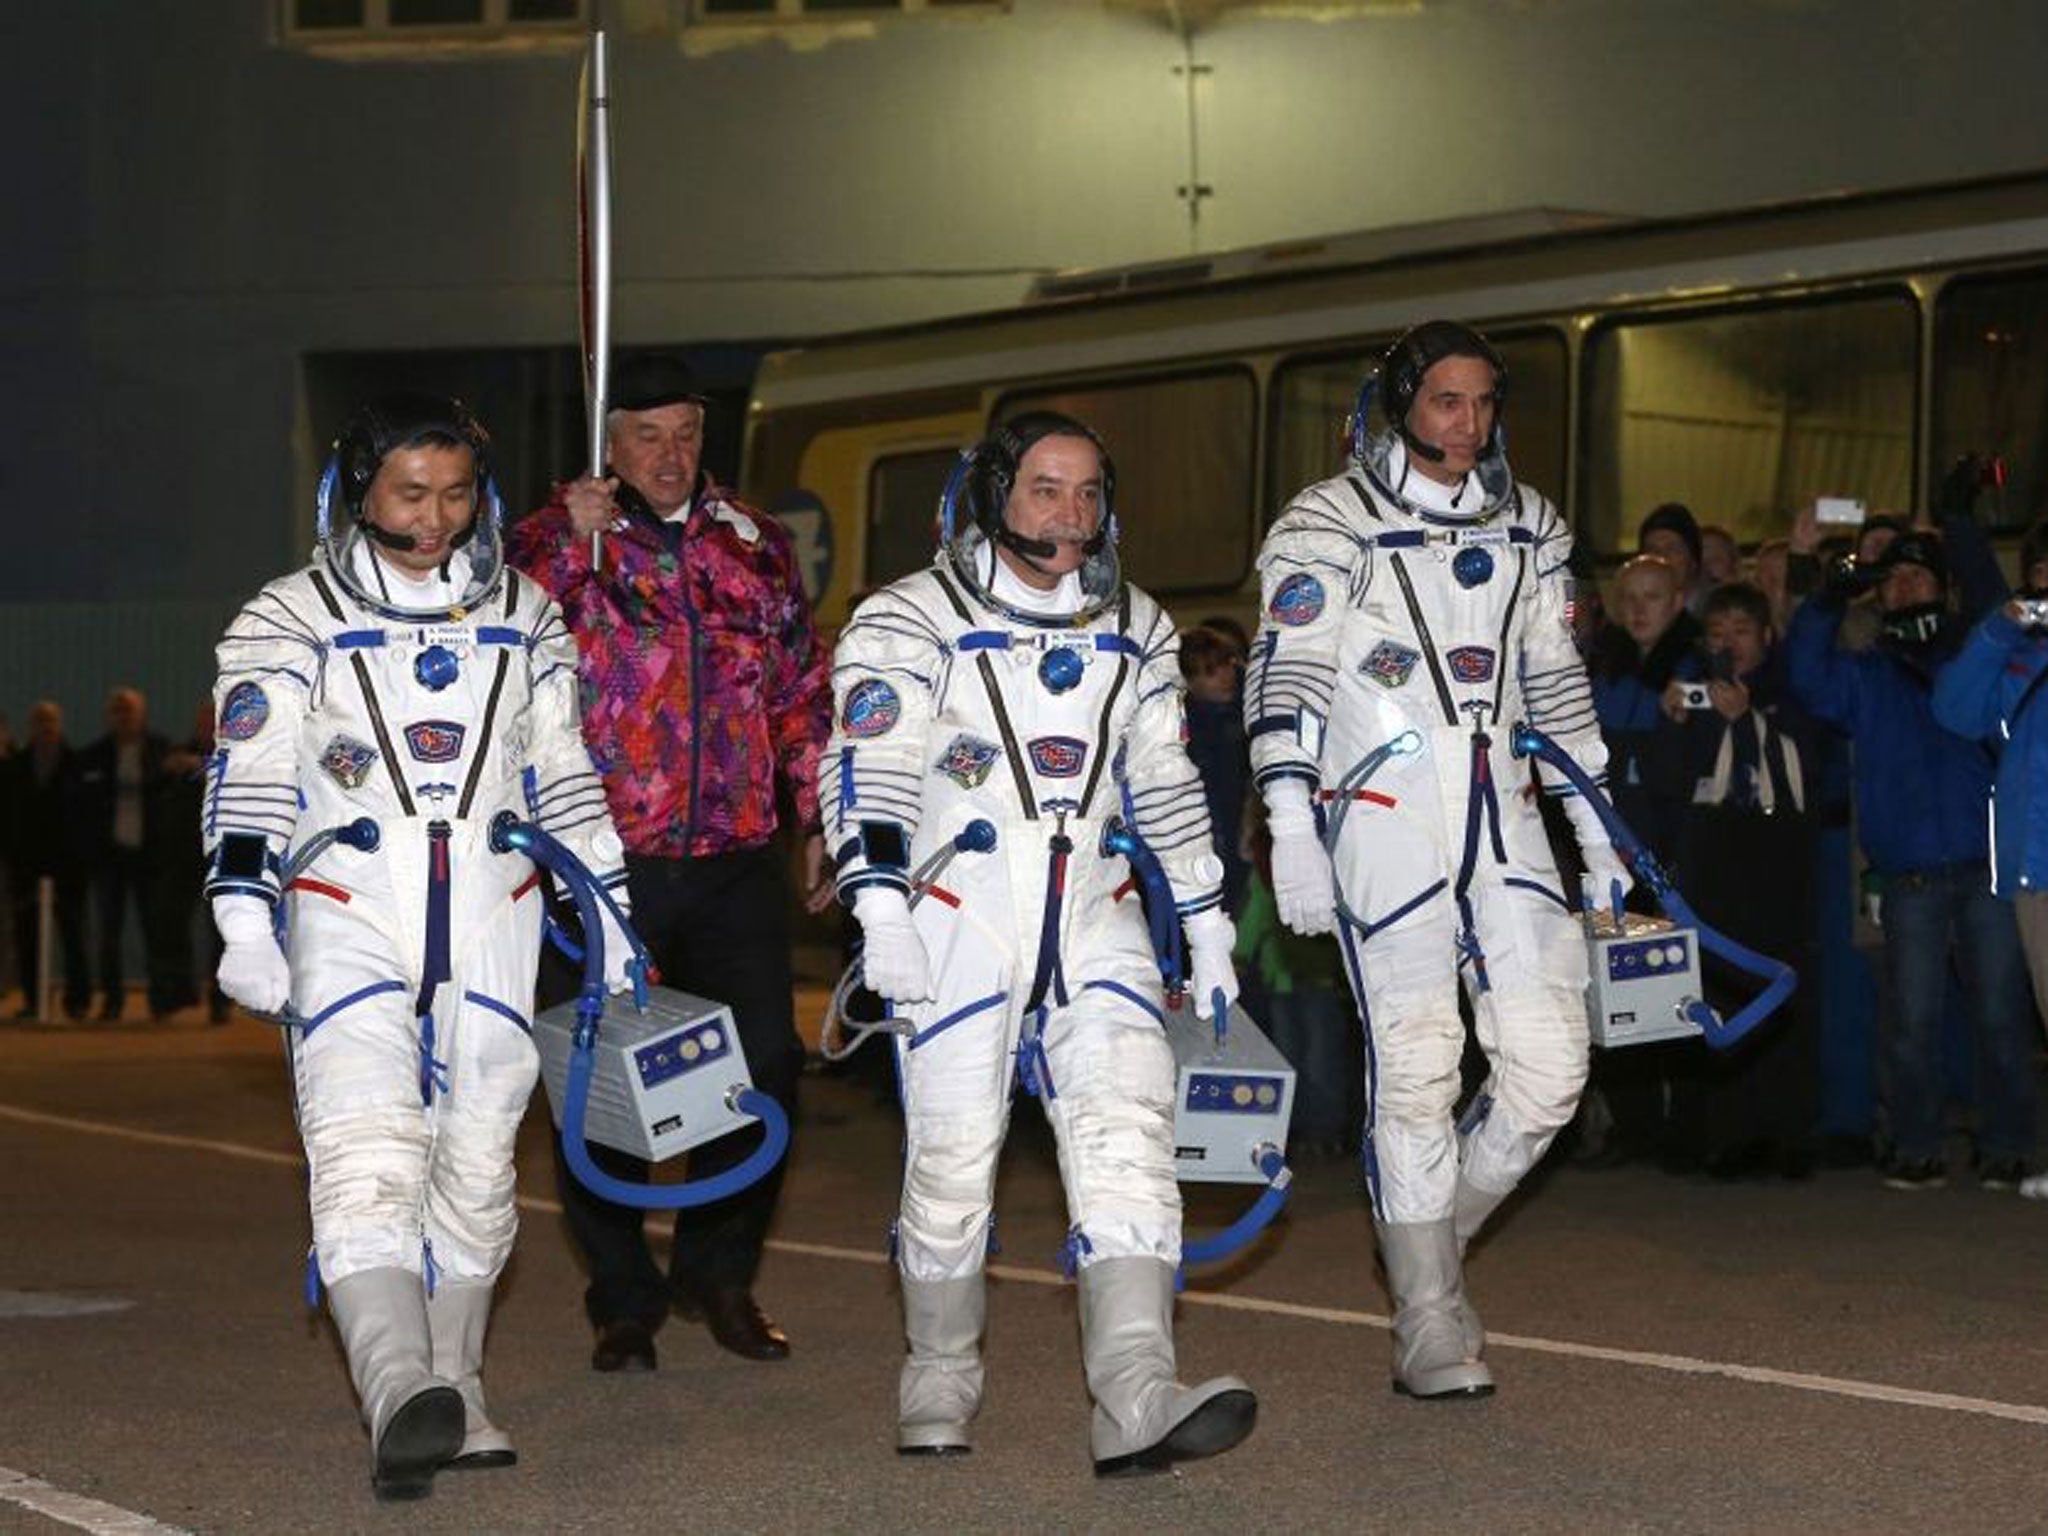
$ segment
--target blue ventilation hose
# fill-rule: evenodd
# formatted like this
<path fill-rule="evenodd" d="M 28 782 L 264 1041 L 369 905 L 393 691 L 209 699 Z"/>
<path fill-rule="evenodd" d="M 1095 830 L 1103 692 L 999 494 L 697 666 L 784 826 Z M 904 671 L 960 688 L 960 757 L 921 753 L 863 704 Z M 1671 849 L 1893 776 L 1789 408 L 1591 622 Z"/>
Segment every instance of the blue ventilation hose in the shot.
<path fill-rule="evenodd" d="M 1170 883 L 1159 860 L 1137 834 L 1119 818 L 1111 818 L 1105 826 L 1101 841 L 1103 853 L 1124 856 L 1140 887 L 1151 940 L 1167 993 L 1176 998 L 1181 994 L 1185 970 L 1180 926 Z M 1219 1042 L 1223 1026 L 1219 1016 Z"/>
<path fill-rule="evenodd" d="M 629 967 L 637 1004 L 644 1007 L 650 958 L 611 896 L 577 857 L 548 833 L 506 811 L 493 818 L 490 843 L 495 852 L 519 851 L 556 876 L 575 903 L 583 933 L 583 981 L 579 991 L 562 1109 L 561 1144 L 566 1161 L 580 1184 L 613 1203 L 651 1210 L 696 1208 L 733 1195 L 766 1175 L 787 1151 L 790 1130 L 784 1110 L 771 1096 L 749 1086 L 730 1094 L 727 1107 L 760 1120 L 765 1132 L 761 1146 L 742 1162 L 713 1176 L 678 1184 L 635 1183 L 608 1174 L 591 1160 L 585 1138 L 587 1101 L 594 1065 L 594 1048 L 605 1005 L 604 940 L 600 909 L 609 910 L 635 947 Z"/>
<path fill-rule="evenodd" d="M 1183 1243 L 1181 1271 L 1176 1275 L 1176 1290 L 1184 1285 L 1186 1268 L 1191 1265 L 1211 1263 L 1232 1257 L 1245 1248 L 1267 1227 L 1285 1205 L 1290 1190 L 1292 1175 L 1281 1150 L 1268 1144 L 1260 1149 L 1256 1163 L 1269 1182 L 1251 1206 L 1225 1229 L 1205 1239 Z"/>
<path fill-rule="evenodd" d="M 1712 1047 L 1724 1050 L 1738 1042 L 1782 1004 L 1797 984 L 1796 971 L 1782 962 L 1749 949 L 1702 921 L 1676 888 L 1651 851 L 1630 830 L 1589 775 L 1545 733 L 1526 723 L 1516 724 L 1509 740 L 1515 756 L 1533 756 L 1557 769 L 1595 810 L 1627 868 L 1674 921 L 1697 930 L 1704 949 L 1745 973 L 1767 983 L 1763 991 L 1730 1019 L 1722 1020 L 1704 1000 L 1694 1000 L 1685 1011 Z"/>

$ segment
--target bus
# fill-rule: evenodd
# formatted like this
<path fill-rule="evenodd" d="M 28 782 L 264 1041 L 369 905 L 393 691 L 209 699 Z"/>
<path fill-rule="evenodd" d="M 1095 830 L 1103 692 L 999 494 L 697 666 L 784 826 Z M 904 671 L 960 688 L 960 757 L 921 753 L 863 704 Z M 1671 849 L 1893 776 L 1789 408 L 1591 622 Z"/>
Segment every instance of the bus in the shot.
<path fill-rule="evenodd" d="M 2009 535 L 2048 507 L 2048 170 L 1901 190 L 1828 195 L 1708 215 L 1646 219 L 1540 209 L 1042 279 L 1014 309 L 837 336 L 764 357 L 750 399 L 741 483 L 795 532 L 821 622 L 839 624 L 857 596 L 930 561 L 936 502 L 955 458 L 996 420 L 1030 407 L 1064 410 L 1100 430 L 1115 458 L 1125 571 L 1182 611 L 1247 611 L 1256 601 L 1255 553 L 1265 526 L 1297 489 L 1340 468 L 1344 420 L 1379 351 L 1408 324 L 1439 315 L 1477 325 L 1496 345 L 1509 372 L 1503 416 L 1515 474 L 1557 501 L 1598 563 L 1629 554 L 1641 516 L 1674 499 L 1748 544 L 1786 532 L 1794 509 L 1820 496 L 1855 497 L 1874 510 L 1916 511 L 1958 455 L 2001 455 L 2008 477 L 1979 515 Z"/>

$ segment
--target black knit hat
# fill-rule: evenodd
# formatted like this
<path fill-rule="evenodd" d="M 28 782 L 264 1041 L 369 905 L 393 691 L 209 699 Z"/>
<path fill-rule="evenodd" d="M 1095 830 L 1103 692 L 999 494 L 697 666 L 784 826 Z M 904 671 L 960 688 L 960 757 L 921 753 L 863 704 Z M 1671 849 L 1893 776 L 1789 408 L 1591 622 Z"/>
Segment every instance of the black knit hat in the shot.
<path fill-rule="evenodd" d="M 1875 569 L 1882 575 L 1903 564 L 1916 564 L 1930 571 L 1945 590 L 1948 580 L 1948 569 L 1945 551 L 1940 534 L 1922 529 L 1910 529 L 1898 535 L 1888 544 L 1876 563 Z"/>
<path fill-rule="evenodd" d="M 1689 549 L 1695 566 L 1702 563 L 1703 552 L 1702 539 L 1698 522 L 1691 510 L 1681 503 L 1673 501 L 1658 506 L 1643 519 L 1638 529 L 1638 549 L 1642 548 L 1648 536 L 1654 532 L 1666 530 L 1677 533 Z"/>

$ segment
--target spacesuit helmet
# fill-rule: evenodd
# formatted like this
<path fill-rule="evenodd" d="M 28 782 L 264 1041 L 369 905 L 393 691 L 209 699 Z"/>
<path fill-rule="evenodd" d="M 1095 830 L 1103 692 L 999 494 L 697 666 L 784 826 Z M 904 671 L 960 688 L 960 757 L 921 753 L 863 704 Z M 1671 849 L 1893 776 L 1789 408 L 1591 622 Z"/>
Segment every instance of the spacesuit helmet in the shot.
<path fill-rule="evenodd" d="M 319 547 L 333 576 L 356 601 L 385 617 L 408 622 L 436 622 L 456 617 L 491 597 L 503 580 L 502 501 L 490 471 L 488 433 L 460 399 L 426 392 L 404 392 L 381 396 L 359 407 L 336 436 L 319 484 L 316 513 Z M 443 588 L 428 601 L 386 570 L 374 547 L 410 551 L 419 543 L 413 536 L 379 527 L 370 517 L 371 492 L 388 456 L 402 449 L 466 447 L 472 458 L 471 520 L 449 540 L 449 553 L 437 568 Z"/>
<path fill-rule="evenodd" d="M 1098 435 L 1079 420 L 1054 411 L 1029 411 L 998 426 L 959 459 L 941 497 L 939 517 L 942 557 L 980 601 L 1021 622 L 1044 625 L 1049 616 L 1015 608 L 997 596 L 995 572 L 1002 549 L 1035 570 L 1058 553 L 1053 542 L 1028 536 L 1013 527 L 1006 513 L 1025 457 L 1036 444 L 1050 437 L 1073 437 L 1094 446 L 1100 465 L 1099 511 L 1094 533 L 1081 547 L 1083 559 L 1078 571 L 1082 601 L 1074 613 L 1057 615 L 1056 623 L 1078 623 L 1094 617 L 1118 599 L 1123 584 L 1118 555 L 1114 463 Z"/>
<path fill-rule="evenodd" d="M 1494 415 L 1491 430 L 1474 466 L 1486 496 L 1477 516 L 1491 515 L 1512 495 L 1513 481 L 1506 462 L 1503 414 L 1509 376 L 1501 357 L 1481 333 L 1459 322 L 1437 319 L 1418 324 L 1401 335 L 1388 347 L 1358 393 L 1346 430 L 1351 460 L 1362 467 L 1376 469 L 1382 482 L 1394 443 L 1401 443 L 1408 455 L 1440 462 L 1444 456 L 1441 448 L 1418 437 L 1408 420 L 1428 371 L 1449 357 L 1470 357 L 1484 362 L 1493 373 Z M 1372 431 L 1372 406 L 1377 401 L 1383 429 Z"/>

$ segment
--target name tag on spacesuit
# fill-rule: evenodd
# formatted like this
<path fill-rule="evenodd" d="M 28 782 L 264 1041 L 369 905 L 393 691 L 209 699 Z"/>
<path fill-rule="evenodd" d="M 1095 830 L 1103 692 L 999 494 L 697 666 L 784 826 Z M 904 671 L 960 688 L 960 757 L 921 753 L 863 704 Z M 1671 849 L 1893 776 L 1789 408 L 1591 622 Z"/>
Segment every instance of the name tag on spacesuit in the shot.
<path fill-rule="evenodd" d="M 476 645 L 476 633 L 470 626 L 453 624 L 436 624 L 416 628 L 409 633 L 413 641 L 422 647 L 441 646 L 448 649 L 466 653 Z"/>
<path fill-rule="evenodd" d="M 1504 546 L 1511 542 L 1511 533 L 1507 527 L 1489 527 L 1452 530 L 1436 536 L 1444 542 L 1462 546 Z"/>

